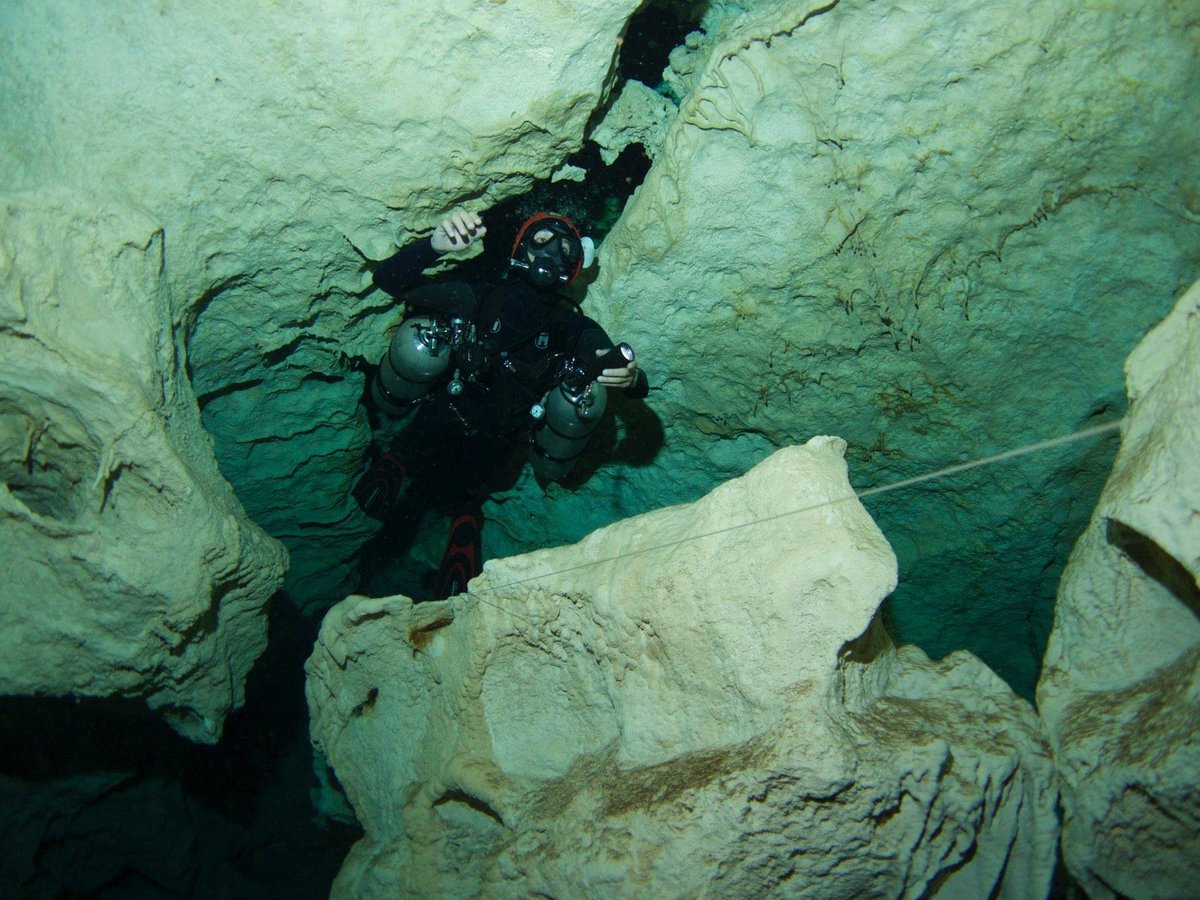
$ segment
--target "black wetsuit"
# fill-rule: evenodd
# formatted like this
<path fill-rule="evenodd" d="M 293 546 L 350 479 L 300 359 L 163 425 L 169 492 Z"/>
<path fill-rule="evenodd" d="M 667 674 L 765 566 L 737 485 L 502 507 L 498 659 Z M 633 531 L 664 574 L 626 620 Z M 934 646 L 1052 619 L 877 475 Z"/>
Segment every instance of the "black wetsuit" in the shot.
<path fill-rule="evenodd" d="M 381 264 L 374 274 L 374 284 L 391 295 L 406 301 L 411 312 L 458 313 L 475 323 L 479 342 L 487 352 L 487 361 L 474 380 L 465 382 L 462 394 L 454 399 L 436 387 L 437 401 L 444 402 L 461 421 L 466 432 L 508 437 L 529 428 L 530 410 L 553 385 L 560 363 L 570 357 L 591 361 L 599 350 L 608 350 L 614 344 L 602 327 L 556 293 L 540 290 L 519 277 L 509 278 L 495 285 L 460 282 L 437 283 L 411 291 L 419 276 L 440 257 L 427 240 L 407 246 Z M 633 399 L 645 397 L 649 391 L 645 375 L 639 370 L 637 383 L 624 392 Z"/>
<path fill-rule="evenodd" d="M 441 257 L 426 239 L 405 247 L 379 265 L 373 279 L 378 288 L 406 302 L 409 314 L 458 315 L 476 324 L 477 339 L 487 359 L 472 380 L 464 379 L 462 394 L 452 398 L 441 383 L 422 399 L 417 417 L 392 449 L 404 462 L 408 478 L 420 480 L 430 489 L 443 489 L 457 496 L 487 494 L 493 475 L 499 471 L 534 423 L 530 410 L 553 386 L 565 359 L 594 360 L 597 350 L 608 350 L 614 344 L 602 327 L 557 293 L 539 289 L 517 275 L 494 284 L 455 281 L 435 282 L 413 289 L 424 271 Z M 634 400 L 648 395 L 648 382 L 640 369 L 637 382 L 623 392 Z"/>
<path fill-rule="evenodd" d="M 410 314 L 457 315 L 474 324 L 484 360 L 472 379 L 464 379 L 462 394 L 452 398 L 442 382 L 419 401 L 416 416 L 358 483 L 354 493 L 365 512 L 389 524 L 364 551 L 360 567 L 364 585 L 394 555 L 393 536 L 417 527 L 421 509 L 442 508 L 452 516 L 450 539 L 432 589 L 434 597 L 446 597 L 462 591 L 481 566 L 482 502 L 518 449 L 524 455 L 532 423 L 531 409 L 553 386 L 566 359 L 594 360 L 597 352 L 614 346 L 606 331 L 573 304 L 553 292 L 540 290 L 520 277 L 507 278 L 495 285 L 463 282 L 436 282 L 413 290 L 422 272 L 440 258 L 427 239 L 405 247 L 378 266 L 373 278 L 376 286 L 405 302 Z M 646 376 L 639 369 L 637 382 L 624 393 L 635 399 L 648 395 Z M 400 488 L 408 483 L 410 503 L 398 504 Z"/>

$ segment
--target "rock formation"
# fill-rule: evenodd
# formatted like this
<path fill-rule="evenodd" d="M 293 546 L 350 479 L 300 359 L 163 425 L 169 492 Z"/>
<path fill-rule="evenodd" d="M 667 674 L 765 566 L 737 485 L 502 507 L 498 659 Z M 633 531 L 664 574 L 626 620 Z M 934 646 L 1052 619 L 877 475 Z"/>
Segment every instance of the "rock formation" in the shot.
<path fill-rule="evenodd" d="M 288 593 L 311 612 L 351 590 L 353 556 L 374 528 L 348 497 L 371 435 L 358 398 L 399 311 L 368 287 L 370 266 L 461 202 L 484 210 L 558 171 L 589 134 L 647 140 L 657 162 L 604 246 L 587 308 L 638 349 L 657 389 L 644 407 L 620 407 L 597 444 L 586 488 L 543 491 L 528 477 L 488 506 L 490 554 L 504 556 L 572 539 L 629 514 L 696 498 L 775 450 L 828 430 L 847 437 L 857 484 L 877 484 L 1074 429 L 1121 406 L 1119 362 L 1194 274 L 1200 203 L 1196 98 L 1200 96 L 1188 4 L 1082 6 L 1071 2 L 890 5 L 783 1 L 709 3 L 697 28 L 672 55 L 665 90 L 680 107 L 658 148 L 666 108 L 639 85 L 617 83 L 623 30 L 640 3 L 605 0 L 471 4 L 468 14 L 441 4 L 306 2 L 290 6 L 124 4 L 100 16 L 73 0 L 13 0 L 0 7 L 0 102 L 11 139 L 0 144 L 0 167 L 10 188 L 67 190 L 149 210 L 165 231 L 165 278 L 174 315 L 188 326 L 190 372 L 222 466 L 254 519 L 293 550 Z M 952 499 L 933 491 L 872 508 L 910 574 L 892 602 L 899 633 L 936 654 L 966 645 L 1030 694 L 1058 571 L 1108 469 L 1110 446 L 1043 456 L 998 480 L 961 478 Z M 638 130 L 629 109 L 645 108 L 655 127 Z"/>
<path fill-rule="evenodd" d="M 682 104 L 654 165 L 603 246 L 588 309 L 640 351 L 656 388 L 647 405 L 662 422 L 665 446 L 649 467 L 621 460 L 643 441 L 635 420 L 621 422 L 615 460 L 601 467 L 583 492 L 552 497 L 558 515 L 547 518 L 534 491 L 507 498 L 497 516 L 516 523 L 536 515 L 539 539 L 581 535 L 615 516 L 696 497 L 781 446 L 803 442 L 822 429 L 845 437 L 857 487 L 887 483 L 1117 418 L 1124 402 L 1120 362 L 1196 275 L 1200 252 L 1200 87 L 1191 4 L 1087 6 L 1069 2 L 940 4 L 806 3 L 764 2 L 689 40 L 671 56 Z M 938 655 L 967 647 L 1031 698 L 1060 569 L 1104 482 L 1114 443 L 1081 444 L 923 489 L 867 501 L 900 559 L 905 576 L 890 604 L 898 638 Z M 492 537 L 495 553 L 517 552 L 528 546 L 507 531 Z"/>
<path fill-rule="evenodd" d="M 1200 873 L 1200 795 L 1195 778 L 1200 762 L 1200 562 L 1200 298 L 1199 283 L 1182 297 L 1171 315 L 1145 338 L 1128 360 L 1126 370 L 1131 407 L 1115 466 L 1088 528 L 1077 545 L 1064 574 L 1038 697 L 1061 776 L 1064 815 L 1063 856 L 1070 871 L 1092 898 L 1194 896 Z"/>
<path fill-rule="evenodd" d="M 242 702 L 244 678 L 266 644 L 265 603 L 282 581 L 286 558 L 283 548 L 249 521 L 217 470 L 179 354 L 180 331 L 170 320 L 162 275 L 162 231 L 142 214 L 125 207 L 102 208 L 53 191 L 0 199 L 0 538 L 5 566 L 0 602 L 0 694 L 143 698 L 183 734 L 202 743 L 218 740 L 225 715 Z"/>
<path fill-rule="evenodd" d="M 401 312 L 390 299 L 369 291 L 370 265 L 433 224 L 454 204 L 470 201 L 484 208 L 549 176 L 580 143 L 589 118 L 610 89 L 619 35 L 638 0 L 472 4 L 468 12 L 440 4 L 309 0 L 284 7 L 223 3 L 192 7 L 135 2 L 108 9 L 102 17 L 74 0 L 16 1 L 0 7 L 0 108 L 11 139 L 0 144 L 0 169 L 9 188 L 56 188 L 150 210 L 165 234 L 165 298 L 187 328 L 189 369 L 220 463 L 253 518 L 294 552 L 286 589 L 298 605 L 322 608 L 352 588 L 353 556 L 378 526 L 360 513 L 349 495 L 371 437 L 360 401 L 363 365 L 376 363 Z"/>
<path fill-rule="evenodd" d="M 660 510 L 599 530 L 577 545 L 491 562 L 468 594 L 439 604 L 351 597 L 328 613 L 307 674 L 314 741 L 326 754 L 366 830 L 335 883 L 336 897 L 578 895 L 598 892 L 631 895 L 818 893 L 823 896 L 916 896 L 937 888 L 949 896 L 1040 896 L 1048 889 L 1057 833 L 1052 765 L 1031 708 L 974 658 L 963 652 L 933 664 L 916 648 L 895 648 L 874 617 L 895 582 L 895 558 L 847 483 L 841 440 L 817 437 L 804 447 L 785 450 L 694 504 Z"/>
<path fill-rule="evenodd" d="M 310 615 L 351 589 L 355 555 L 375 529 L 349 497 L 372 433 L 358 400 L 401 310 L 369 287 L 372 266 L 460 203 L 484 211 L 547 178 L 589 178 L 567 160 L 591 136 L 609 158 L 632 139 L 644 143 L 655 164 L 602 247 L 586 309 L 638 350 L 655 388 L 646 405 L 616 404 L 577 482 L 544 490 L 527 476 L 488 503 L 487 552 L 497 558 L 577 539 L 619 518 L 694 499 L 815 432 L 843 434 L 857 486 L 896 480 L 1121 416 L 1120 361 L 1195 275 L 1200 253 L 1200 67 L 1196 66 L 1194 4 L 891 3 L 717 0 L 670 59 L 663 85 L 619 83 L 623 34 L 640 0 L 432 3 L 308 0 L 284 4 L 130 2 L 98 11 L 75 0 L 10 0 L 0 5 L 0 472 L 0 546 L 9 565 L 0 610 L 0 691 L 144 698 L 194 740 L 213 741 L 263 640 L 261 604 L 281 579 L 283 553 L 251 525 L 212 464 L 212 448 L 250 518 L 292 551 L 286 591 Z M 430 714 L 433 754 L 463 737 L 465 757 L 389 762 L 412 793 L 385 810 L 355 783 L 348 748 L 372 722 L 410 721 L 392 707 L 390 656 L 362 657 L 329 687 L 324 738 L 373 830 L 343 876 L 355 886 L 364 860 L 398 850 L 401 831 L 419 829 L 415 879 L 478 840 L 493 849 L 462 883 L 554 884 L 555 833 L 504 844 L 513 827 L 597 817 L 611 826 L 583 856 L 599 884 L 607 846 L 657 846 L 650 813 L 621 799 L 612 773 L 633 773 L 673 804 L 705 800 L 680 847 L 643 860 L 648 877 L 691 867 L 692 831 L 724 815 L 746 839 L 708 875 L 740 890 L 779 881 L 768 840 L 780 817 L 847 840 L 796 858 L 796 884 L 828 863 L 842 888 L 901 893 L 933 884 L 1044 890 L 1047 776 L 1027 710 L 970 656 L 931 663 L 867 627 L 892 577 L 878 574 L 819 644 L 793 634 L 793 654 L 770 642 L 791 632 L 739 632 L 742 602 L 783 603 L 751 591 L 779 555 L 709 588 L 711 554 L 667 567 L 663 585 L 640 584 L 655 633 L 601 583 L 548 582 L 501 598 L 532 610 L 524 620 L 475 600 L 411 608 L 402 600 L 349 602 L 327 624 L 328 644 L 424 642 L 415 662 L 438 676 L 436 649 L 479 663 L 478 698 L 431 687 L 428 699 L 474 711 L 462 726 Z M 1108 470 L 1112 444 L 1077 445 L 868 502 L 906 572 L 889 605 L 896 637 L 937 655 L 968 647 L 1026 696 L 1031 695 L 1058 573 Z M 1099 893 L 1134 813 L 1108 803 L 1086 774 L 1088 708 L 1070 692 L 1109 704 L 1116 728 L 1136 703 L 1147 734 L 1174 721 L 1143 692 L 1163 679 L 1189 703 L 1190 621 L 1148 581 L 1124 592 L 1178 624 L 1165 636 L 1130 627 L 1093 652 L 1061 624 L 1044 689 L 1067 768 L 1070 862 Z M 564 715 L 584 750 L 527 740 L 537 723 L 510 714 L 487 642 L 512 655 L 524 641 L 571 659 L 578 645 L 613 653 L 566 686 L 611 706 Z M 1151 569 L 1186 608 L 1190 548 L 1122 506 L 1085 544 L 1131 586 L 1134 566 Z M 704 667 L 675 640 L 696 630 L 662 594 L 674 578 L 725 618 L 693 617 L 728 645 L 775 653 L 772 671 Z M 678 711 L 641 702 L 637 679 L 663 665 L 644 648 L 683 668 L 652 683 L 680 705 L 685 677 L 714 678 L 698 703 L 708 729 L 693 736 Z M 915 867 L 873 869 L 855 851 L 909 842 Z M 492 565 L 489 592 L 524 566 L 559 567 L 552 553 Z M 544 697 L 564 670 L 547 664 L 512 677 Z M 1162 764 L 1165 782 L 1191 751 L 1180 737 Z M 542 773 L 567 766 L 558 809 Z M 1077 658 L 1080 678 L 1056 700 L 1061 670 Z M 1127 761 L 1150 751 L 1127 734 L 1115 746 Z M 653 517 L 589 540 L 621 542 Z M 1086 820 L 1115 830 L 1088 846 Z M 671 758 L 657 726 L 679 728 Z M 809 757 L 808 721 L 824 743 Z"/>

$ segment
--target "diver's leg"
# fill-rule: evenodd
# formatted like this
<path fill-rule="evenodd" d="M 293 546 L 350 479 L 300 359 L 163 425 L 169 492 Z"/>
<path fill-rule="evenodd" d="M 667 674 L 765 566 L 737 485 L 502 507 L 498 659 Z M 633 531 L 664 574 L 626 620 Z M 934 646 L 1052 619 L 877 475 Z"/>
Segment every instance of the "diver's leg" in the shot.
<path fill-rule="evenodd" d="M 466 591 L 467 582 L 481 572 L 484 559 L 482 551 L 481 533 L 484 523 L 482 507 L 488 497 L 491 484 L 512 448 L 511 438 L 480 433 L 463 435 L 459 448 L 457 469 L 453 483 L 455 488 L 450 507 L 451 519 L 450 537 L 435 581 L 434 598 L 441 599 Z"/>
<path fill-rule="evenodd" d="M 434 590 L 434 599 L 443 599 L 465 592 L 467 583 L 481 572 L 482 566 L 482 552 L 481 533 L 484 521 L 481 506 L 475 498 L 469 498 L 459 507 L 453 516 L 448 544 L 437 574 Z"/>
<path fill-rule="evenodd" d="M 414 484 L 428 481 L 437 475 L 436 470 L 440 455 L 438 449 L 446 439 L 447 426 L 440 411 L 433 404 L 419 403 L 413 406 L 406 418 L 389 423 L 389 427 L 374 434 L 375 439 L 368 451 L 366 470 L 351 491 L 360 508 L 370 517 L 386 522 L 395 511 L 407 485 L 411 489 Z"/>
<path fill-rule="evenodd" d="M 352 496 L 365 514 L 380 521 L 387 519 L 389 514 L 395 507 L 401 495 L 407 471 L 403 461 L 397 454 L 389 450 L 384 451 L 376 445 L 372 445 L 373 460 L 352 490 Z"/>

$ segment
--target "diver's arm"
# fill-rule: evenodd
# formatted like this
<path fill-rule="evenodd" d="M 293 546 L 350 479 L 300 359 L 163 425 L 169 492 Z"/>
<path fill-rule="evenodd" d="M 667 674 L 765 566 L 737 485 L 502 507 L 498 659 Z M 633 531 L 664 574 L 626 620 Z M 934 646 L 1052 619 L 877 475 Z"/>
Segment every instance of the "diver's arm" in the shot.
<path fill-rule="evenodd" d="M 484 236 L 487 230 L 479 216 L 461 209 L 456 209 L 440 222 L 429 239 L 418 241 L 402 248 L 394 255 L 380 264 L 374 273 L 373 280 L 376 286 L 395 297 L 399 297 L 412 287 L 423 271 L 431 266 L 446 252 L 463 250 Z"/>
<path fill-rule="evenodd" d="M 394 297 L 399 297 L 413 285 L 425 269 L 433 265 L 441 255 L 433 248 L 430 240 L 425 239 L 405 246 L 391 257 L 381 263 L 373 274 L 373 281 L 376 286 Z"/>

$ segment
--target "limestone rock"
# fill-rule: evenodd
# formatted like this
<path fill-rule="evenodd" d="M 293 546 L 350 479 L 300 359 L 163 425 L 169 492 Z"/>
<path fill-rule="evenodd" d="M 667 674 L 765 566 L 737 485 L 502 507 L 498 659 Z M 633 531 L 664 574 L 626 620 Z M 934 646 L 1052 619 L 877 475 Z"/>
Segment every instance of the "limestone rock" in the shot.
<path fill-rule="evenodd" d="M 615 336 L 636 348 L 655 388 L 647 403 L 664 437 L 651 466 L 639 448 L 655 436 L 618 408 L 616 447 L 583 491 L 553 495 L 552 517 L 533 487 L 496 503 L 492 549 L 507 555 L 560 535 L 576 538 L 620 515 L 692 499 L 776 449 L 829 429 L 846 438 L 856 487 L 884 484 L 1070 432 L 1117 415 L 1124 404 L 1120 363 L 1195 275 L 1200 229 L 1195 211 L 1200 155 L 1200 82 L 1191 2 L 1158 5 L 982 2 L 905 4 L 796 2 L 758 2 L 694 44 L 686 95 L 653 167 L 602 246 L 587 308 Z M 1085 442 L 918 490 L 869 499 L 868 507 L 900 557 L 905 576 L 891 604 L 900 639 L 918 642 L 934 656 L 968 647 L 1031 698 L 1061 567 L 1099 494 L 1116 442 Z"/>
<path fill-rule="evenodd" d="M 1115 466 L 1087 531 L 1077 545 L 1064 575 L 1037 699 L 1060 769 L 1064 806 L 1063 856 L 1070 871 L 1092 897 L 1193 896 L 1200 873 L 1200 798 L 1195 777 L 1200 766 L 1200 584 L 1200 442 L 1200 287 L 1197 283 L 1179 301 L 1173 312 L 1145 338 L 1128 360 L 1126 370 L 1131 407 Z"/>
<path fill-rule="evenodd" d="M 0 541 L 6 566 L 0 600 L 0 693 L 11 694 L 111 696 L 143 699 L 186 736 L 203 743 L 217 740 L 226 714 L 241 704 L 244 678 L 266 644 L 265 604 L 282 580 L 287 557 L 282 547 L 249 522 L 216 468 L 184 370 L 179 329 L 169 316 L 162 270 L 163 234 L 144 214 L 124 206 L 92 206 L 58 191 L 5 197 L 0 203 Z"/>
<path fill-rule="evenodd" d="M 587 121 L 611 89 L 619 35 L 639 0 L 610 0 L 396 4 L 390 0 L 306 0 L 286 5 L 221 2 L 196 7 L 137 0 L 97 12 L 75 0 L 16 0 L 0 4 L 0 95 L 6 141 L 0 142 L 0 167 L 9 188 L 61 187 L 149 209 L 166 234 L 165 299 L 189 326 L 189 368 L 219 459 L 252 514 L 301 558 L 286 587 L 297 604 L 321 606 L 346 595 L 354 555 L 375 526 L 348 498 L 369 439 L 362 408 L 363 365 L 377 363 L 399 311 L 389 298 L 369 290 L 370 267 L 461 202 L 485 209 L 549 175 L 582 141 Z"/>
<path fill-rule="evenodd" d="M 916 648 L 895 648 L 875 620 L 878 605 L 895 584 L 895 557 L 848 485 L 841 440 L 817 437 L 805 447 L 786 449 L 694 504 L 663 509 L 600 530 L 576 545 L 488 563 L 465 597 L 414 606 L 407 598 L 349 598 L 329 612 L 307 671 L 313 740 L 331 763 L 367 833 L 345 863 L 333 892 L 337 897 L 590 895 L 647 896 L 818 894 L 822 896 L 917 896 L 940 887 L 949 896 L 1039 896 L 1047 891 L 1057 840 L 1052 767 L 1031 708 L 974 658 L 960 653 L 934 665 Z"/>
<path fill-rule="evenodd" d="M 600 156 L 605 163 L 611 165 L 625 148 L 632 144 L 641 144 L 650 160 L 656 158 L 669 127 L 677 112 L 676 107 L 655 90 L 634 80 L 626 82 L 602 120 L 591 133 L 590 138 L 600 146 Z"/>
<path fill-rule="evenodd" d="M 665 504 L 692 500 L 774 451 L 829 429 L 847 437 L 856 485 L 877 485 L 1075 429 L 1122 407 L 1119 362 L 1194 274 L 1200 212 L 1200 98 L 1190 4 L 1001 3 L 739 2 L 707 3 L 701 27 L 671 59 L 681 106 L 652 171 L 604 245 L 586 309 L 637 349 L 655 388 L 647 405 L 619 408 L 596 440 L 595 473 L 584 489 L 541 490 L 530 477 L 488 506 L 488 551 L 501 556 L 581 537 L 600 525 Z M 359 402 L 364 367 L 378 361 L 399 311 L 370 287 L 370 266 L 460 201 L 487 208 L 561 168 L 611 91 L 619 39 L 637 0 L 399 4 L 378 0 L 187 6 L 134 0 L 96 12 L 76 0 L 13 0 L 0 4 L 0 170 L 13 188 L 59 187 L 150 210 L 165 232 L 165 296 L 188 331 L 189 367 L 221 462 L 250 512 L 295 551 L 287 589 L 300 605 L 320 605 L 348 590 L 354 553 L 374 527 L 348 498 L 370 437 Z M 1031 693 L 1059 570 L 1100 489 L 1112 447 L 1065 450 L 942 484 L 946 489 L 869 502 L 908 573 L 891 601 L 899 634 L 938 655 L 965 645 Z"/>

